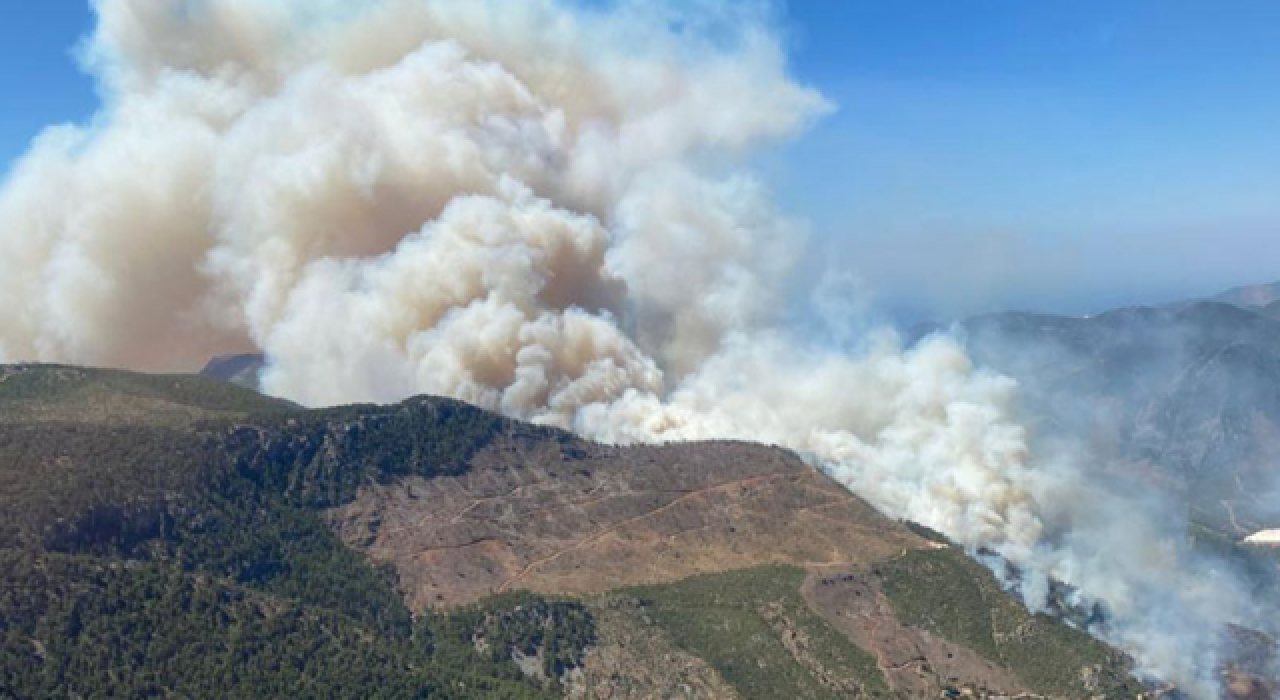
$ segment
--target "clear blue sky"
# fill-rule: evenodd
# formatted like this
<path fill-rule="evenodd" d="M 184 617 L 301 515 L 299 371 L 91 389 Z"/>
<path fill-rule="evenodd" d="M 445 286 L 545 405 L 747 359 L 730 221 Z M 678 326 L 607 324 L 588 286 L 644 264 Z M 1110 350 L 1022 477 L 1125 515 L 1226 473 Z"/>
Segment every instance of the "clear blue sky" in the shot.
<path fill-rule="evenodd" d="M 811 220 L 821 261 L 859 272 L 894 310 L 943 315 L 1006 307 L 1077 311 L 1205 293 L 1233 284 L 1280 279 L 1280 4 L 1271 0 L 875 0 L 791 0 L 782 12 L 799 79 L 821 88 L 841 109 L 803 139 L 761 160 L 787 208 Z M 56 0 L 10 9 L 0 30 L 0 167 L 12 161 L 44 124 L 88 118 L 95 104 L 92 84 L 75 66 L 71 48 L 92 24 L 86 1 Z"/>
<path fill-rule="evenodd" d="M 80 71 L 72 53 L 79 39 L 90 30 L 93 18 L 87 0 L 54 0 L 50 2 L 24 3 L 5 12 L 5 21 L 0 24 L 0 46 L 4 46 L 4 56 L 0 63 L 0 170 L 7 170 L 7 165 L 24 151 L 32 138 L 47 124 L 70 121 L 82 121 L 93 113 L 96 102 L 92 81 Z"/>

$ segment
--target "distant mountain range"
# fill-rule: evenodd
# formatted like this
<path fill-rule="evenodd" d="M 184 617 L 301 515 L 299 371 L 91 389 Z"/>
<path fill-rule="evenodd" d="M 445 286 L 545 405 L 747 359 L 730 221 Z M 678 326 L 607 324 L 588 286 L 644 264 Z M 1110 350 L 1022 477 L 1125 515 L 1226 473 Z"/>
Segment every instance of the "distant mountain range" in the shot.
<path fill-rule="evenodd" d="M 1270 307 L 1274 309 L 1276 303 L 1280 301 L 1280 282 L 1270 284 L 1254 285 L 1237 287 L 1212 297 L 1208 300 L 1255 310 Z"/>
<path fill-rule="evenodd" d="M 1239 287 L 1213 297 L 1212 301 L 1229 304 L 1249 310 L 1272 319 L 1280 321 L 1280 282 L 1270 284 Z"/>
<path fill-rule="evenodd" d="M 1280 301 L 1278 301 L 1261 307 L 1255 307 L 1253 310 L 1258 313 L 1274 320 L 1280 321 Z"/>
<path fill-rule="evenodd" d="M 1233 559 L 1251 578 L 1263 599 L 1280 600 L 1280 559 L 1274 549 L 1242 546 L 1242 540 L 1257 532 L 1280 527 L 1280 303 L 1272 300 L 1280 291 L 1280 284 L 1235 289 L 1208 300 L 1173 304 L 1160 308 L 1128 308 L 1082 318 L 1010 311 L 969 319 L 955 325 L 976 362 L 1018 380 L 1023 411 L 1042 449 L 1066 449 L 1073 459 L 1118 488 L 1149 489 L 1191 519 L 1190 537 L 1204 549 Z"/>
<path fill-rule="evenodd" d="M 1022 385 L 1026 408 L 1044 435 L 1079 439 L 1107 469 L 1120 469 L 1179 494 L 1199 522 L 1232 537 L 1241 537 L 1280 520 L 1280 283 L 1232 289 L 1208 300 L 1178 303 L 1161 308 L 1129 308 L 1086 317 L 1010 312 L 977 317 L 958 324 L 976 361 L 1017 379 Z"/>
<path fill-rule="evenodd" d="M 1026 406 L 1042 435 L 1079 439 L 1097 461 L 1178 493 L 1206 524 L 1242 537 L 1280 517 L 1276 488 L 1280 485 L 1280 322 L 1256 312 L 1217 302 L 1200 302 L 1176 309 L 1124 309 L 1086 318 L 1076 318 L 1023 313 L 1003 313 L 971 319 L 960 324 L 974 359 L 1020 381 Z"/>
<path fill-rule="evenodd" d="M 265 365 L 265 357 L 260 354 L 240 354 L 221 356 L 211 359 L 199 375 L 238 385 L 255 391 L 260 388 L 260 375 Z"/>

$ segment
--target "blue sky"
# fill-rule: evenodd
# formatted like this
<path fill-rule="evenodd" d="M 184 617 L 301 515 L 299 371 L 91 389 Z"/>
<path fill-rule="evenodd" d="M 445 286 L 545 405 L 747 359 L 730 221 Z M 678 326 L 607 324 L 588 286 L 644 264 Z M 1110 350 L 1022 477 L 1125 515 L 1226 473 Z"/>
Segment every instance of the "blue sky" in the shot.
<path fill-rule="evenodd" d="M 1013 306 L 1079 311 L 1200 294 L 1222 286 L 1280 278 L 1280 4 L 1272 2 L 937 0 L 793 3 L 797 72 L 832 95 L 842 109 L 782 159 L 784 200 L 811 218 L 830 259 L 840 260 L 865 275 L 891 305 L 956 306 L 959 312 Z"/>
<path fill-rule="evenodd" d="M 1280 4 L 1266 0 L 1200 1 L 1160 0 L 792 0 L 781 13 L 798 77 L 822 90 L 840 109 L 803 138 L 761 159 L 786 208 L 812 222 L 816 264 L 860 274 L 888 308 L 907 315 L 943 316 L 1012 307 L 1077 312 L 1207 293 L 1236 284 L 1280 279 Z M 11 163 L 44 124 L 87 119 L 95 105 L 92 83 L 76 69 L 71 49 L 93 21 L 86 2 L 29 3 L 8 14 L 0 32 L 7 60 L 0 62 L 0 164 Z"/>
<path fill-rule="evenodd" d="M 5 46 L 4 59 L 0 61 L 0 168 L 7 169 L 6 165 L 23 152 L 30 141 L 46 124 L 70 121 L 82 121 L 92 113 L 96 103 L 92 81 L 79 70 L 73 55 L 73 49 L 81 37 L 91 29 L 92 17 L 87 0 L 57 0 L 53 2 L 30 3 L 5 12 L 5 22 L 0 24 L 0 45 Z"/>

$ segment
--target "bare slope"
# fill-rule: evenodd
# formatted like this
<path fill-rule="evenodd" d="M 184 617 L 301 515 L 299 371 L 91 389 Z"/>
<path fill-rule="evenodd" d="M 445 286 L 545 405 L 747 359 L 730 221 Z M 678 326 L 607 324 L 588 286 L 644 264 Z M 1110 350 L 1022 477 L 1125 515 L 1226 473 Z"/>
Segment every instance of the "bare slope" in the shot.
<path fill-rule="evenodd" d="M 412 608 L 457 605 L 516 588 L 563 593 L 599 592 L 632 585 L 676 581 L 692 575 L 780 563 L 816 567 L 878 561 L 928 543 L 877 512 L 791 453 L 768 447 L 730 442 L 612 448 L 575 440 L 550 441 L 516 431 L 505 435 L 473 456 L 466 473 L 429 480 L 409 479 L 387 486 L 369 486 L 350 504 L 329 512 L 330 521 L 348 544 L 368 552 L 373 559 L 394 564 Z"/>

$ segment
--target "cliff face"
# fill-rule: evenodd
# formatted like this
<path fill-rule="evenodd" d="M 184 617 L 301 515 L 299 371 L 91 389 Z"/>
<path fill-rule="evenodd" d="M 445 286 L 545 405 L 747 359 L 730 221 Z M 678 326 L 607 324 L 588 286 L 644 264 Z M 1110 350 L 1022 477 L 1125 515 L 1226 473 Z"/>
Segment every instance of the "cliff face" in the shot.
<path fill-rule="evenodd" d="M 454 401 L 425 397 L 394 405 L 308 411 L 210 380 L 44 367 L 0 369 L 0 571 L 0 696 L 26 698 L 114 692 L 131 697 L 680 697 L 799 698 L 976 696 L 1131 697 L 1140 691 L 1119 655 L 1059 622 L 1027 614 L 983 569 L 943 542 L 886 518 L 790 453 L 759 445 L 715 443 L 619 448 L 585 442 L 562 432 L 514 422 Z"/>

